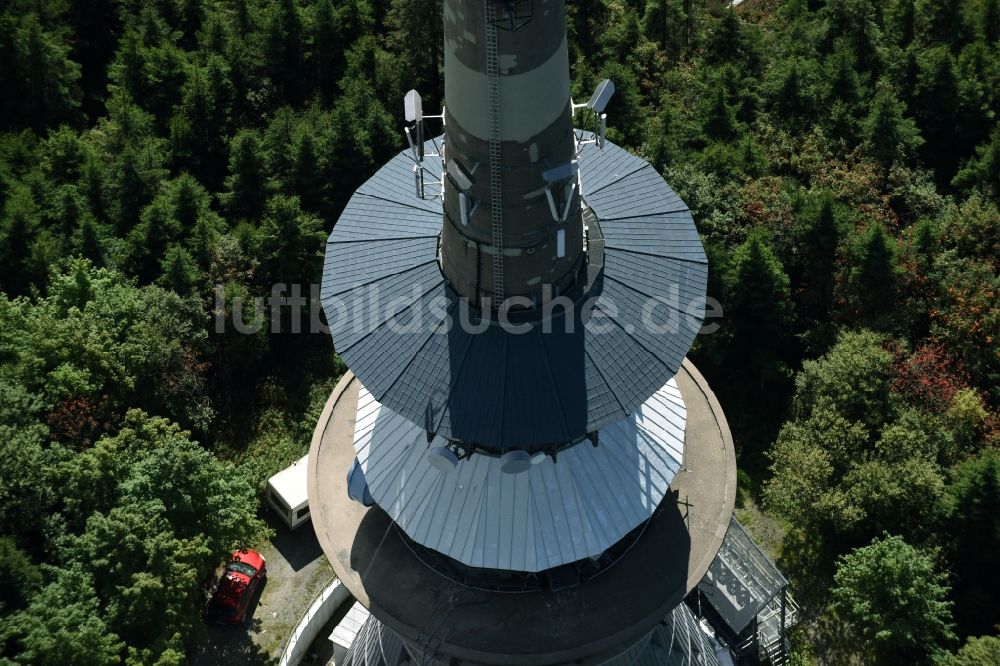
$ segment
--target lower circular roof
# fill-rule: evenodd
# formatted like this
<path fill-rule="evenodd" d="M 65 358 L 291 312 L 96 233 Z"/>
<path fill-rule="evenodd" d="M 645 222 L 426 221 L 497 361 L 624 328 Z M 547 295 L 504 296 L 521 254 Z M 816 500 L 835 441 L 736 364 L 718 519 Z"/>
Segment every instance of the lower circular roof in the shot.
<path fill-rule="evenodd" d="M 585 204 L 594 212 L 599 227 L 590 242 L 603 244 L 603 265 L 587 292 L 569 316 L 561 306 L 550 319 L 526 324 L 516 333 L 497 325 L 462 325 L 460 301 L 438 268 L 437 249 L 443 216 L 440 200 L 423 200 L 414 196 L 413 164 L 408 151 L 399 154 L 356 191 L 328 239 L 321 297 L 337 351 L 377 401 L 419 426 L 444 437 L 505 449 L 533 447 L 569 441 L 628 417 L 676 373 L 702 324 L 708 264 L 689 209 L 650 165 L 609 142 L 603 150 L 590 143 L 582 148 L 579 159 Z M 439 177 L 440 163 L 428 159 L 423 166 Z"/>
<path fill-rule="evenodd" d="M 475 454 L 448 472 L 436 468 L 428 457 L 429 447 L 444 446 L 440 437 L 429 445 L 423 429 L 378 403 L 366 388 L 359 391 L 354 447 L 373 499 L 415 541 L 471 567 L 527 572 L 538 572 L 601 554 L 650 517 L 664 497 L 683 462 L 686 408 L 673 377 L 630 416 L 600 431 L 598 447 L 586 441 L 545 459 L 516 474 L 503 473 L 503 458 Z"/>
<path fill-rule="evenodd" d="M 360 383 L 349 372 L 336 387 L 321 415 L 310 448 L 308 482 L 313 529 L 338 578 L 360 602 L 410 644 L 429 645 L 439 657 L 506 666 L 602 663 L 648 633 L 703 579 L 723 540 L 732 514 L 736 488 L 736 466 L 732 439 L 721 408 L 701 374 L 687 361 L 676 378 L 687 409 L 685 468 L 671 483 L 671 497 L 665 498 L 636 543 L 611 568 L 568 589 L 541 589 L 518 594 L 492 592 L 465 585 L 439 573 L 414 554 L 411 543 L 381 508 L 363 506 L 347 497 L 347 473 L 357 454 L 353 445 Z"/>

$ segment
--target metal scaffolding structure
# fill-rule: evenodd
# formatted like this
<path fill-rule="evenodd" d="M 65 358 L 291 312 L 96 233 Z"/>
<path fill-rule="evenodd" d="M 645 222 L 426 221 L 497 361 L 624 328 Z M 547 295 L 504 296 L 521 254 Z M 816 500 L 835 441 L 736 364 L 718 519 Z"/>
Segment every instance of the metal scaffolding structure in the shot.
<path fill-rule="evenodd" d="M 798 622 L 798 607 L 788 592 L 788 581 L 772 561 L 753 540 L 740 523 L 733 517 L 719 552 L 702 581 L 687 601 L 698 616 L 708 621 L 720 639 L 726 642 L 739 664 L 768 664 L 778 666 L 787 662 L 789 655 L 787 631 Z"/>

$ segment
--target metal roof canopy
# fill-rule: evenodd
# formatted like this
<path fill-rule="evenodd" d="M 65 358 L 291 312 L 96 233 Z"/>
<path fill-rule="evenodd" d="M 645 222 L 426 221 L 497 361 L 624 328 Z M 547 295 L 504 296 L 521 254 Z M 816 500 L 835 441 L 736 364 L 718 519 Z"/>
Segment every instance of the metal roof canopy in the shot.
<path fill-rule="evenodd" d="M 559 453 L 557 462 L 548 457 L 519 474 L 502 473 L 502 459 L 476 454 L 450 471 L 439 471 L 427 457 L 428 444 L 420 427 L 379 404 L 365 388 L 359 391 L 354 447 L 373 498 L 413 540 L 471 567 L 535 573 L 602 554 L 651 516 L 668 492 L 670 484 L 683 463 L 687 411 L 675 380 L 671 379 L 631 416 L 601 431 L 597 448 L 586 441 Z"/>
<path fill-rule="evenodd" d="M 348 611 L 334 629 L 328 639 L 336 645 L 338 645 L 349 650 L 357 638 L 363 627 L 370 617 L 370 612 L 359 602 L 355 600 Z"/>
<path fill-rule="evenodd" d="M 321 297 L 338 353 L 379 402 L 427 430 L 448 438 L 501 448 L 530 448 L 569 441 L 628 417 L 678 371 L 703 319 L 708 263 L 689 209 L 648 163 L 609 143 L 602 151 L 592 144 L 583 146 L 579 159 L 585 202 L 595 214 L 604 238 L 603 267 L 596 271 L 586 296 L 594 298 L 593 316 L 606 324 L 599 333 L 582 322 L 583 307 L 574 308 L 573 332 L 567 334 L 563 308 L 557 308 L 548 334 L 536 321 L 527 334 L 512 334 L 493 324 L 477 334 L 447 322 L 458 321 L 459 301 L 442 276 L 436 258 L 443 213 L 440 200 L 415 198 L 412 186 L 412 160 L 408 150 L 399 154 L 356 191 L 328 240 Z M 422 164 L 440 175 L 440 164 L 433 159 Z"/>

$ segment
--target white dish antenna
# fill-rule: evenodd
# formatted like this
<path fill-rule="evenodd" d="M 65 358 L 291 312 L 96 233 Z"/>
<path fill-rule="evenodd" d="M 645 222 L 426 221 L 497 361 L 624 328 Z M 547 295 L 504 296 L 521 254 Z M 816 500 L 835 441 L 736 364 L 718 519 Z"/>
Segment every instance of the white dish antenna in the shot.
<path fill-rule="evenodd" d="M 525 450 L 513 450 L 503 454 L 501 457 L 501 471 L 506 474 L 519 474 L 527 471 L 532 465 L 531 456 Z"/>
<path fill-rule="evenodd" d="M 457 467 L 458 461 L 457 455 L 449 449 L 444 447 L 435 447 L 428 450 L 426 454 L 426 459 L 429 465 L 442 472 L 451 472 Z"/>

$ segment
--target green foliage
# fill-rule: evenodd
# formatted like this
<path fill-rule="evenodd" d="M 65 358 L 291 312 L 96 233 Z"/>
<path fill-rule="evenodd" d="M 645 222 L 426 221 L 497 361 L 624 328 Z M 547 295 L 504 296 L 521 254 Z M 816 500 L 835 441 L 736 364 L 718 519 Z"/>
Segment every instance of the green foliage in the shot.
<path fill-rule="evenodd" d="M 800 414 L 807 416 L 820 406 L 828 406 L 850 421 L 863 423 L 876 429 L 888 420 L 890 413 L 889 380 L 893 359 L 892 354 L 883 347 L 884 338 L 872 332 L 861 331 L 842 333 L 835 345 L 822 359 L 805 361 L 801 372 L 796 378 L 796 407 Z"/>
<path fill-rule="evenodd" d="M 71 663 L 83 666 L 110 666 L 121 663 L 123 645 L 101 617 L 99 600 L 93 590 L 91 577 L 79 568 L 57 570 L 53 580 L 34 596 L 29 607 L 5 619 L 0 626 L 0 635 L 8 645 L 15 644 L 20 662 L 48 666 L 55 666 Z"/>
<path fill-rule="evenodd" d="M 239 461 L 238 470 L 210 465 L 212 475 L 239 476 L 258 491 L 266 476 L 301 455 L 332 378 L 343 371 L 326 335 L 279 339 L 269 325 L 304 326 L 310 304 L 278 321 L 263 301 L 274 283 L 318 283 L 323 239 L 356 187 L 401 148 L 398 101 L 410 86 L 422 91 L 427 109 L 444 104 L 441 3 L 418 0 L 160 0 L 8 2 L 0 12 L 0 287 L 0 518 L 9 566 L 34 582 L 20 589 L 0 637 L 6 659 L 40 663 L 56 631 L 75 662 L 183 663 L 190 625 L 146 622 L 151 600 L 191 610 L 200 568 L 224 546 L 183 532 L 167 491 L 136 500 L 125 487 L 131 465 L 151 478 L 166 479 L 143 452 L 109 444 L 135 407 L 153 416 L 155 435 L 129 421 L 141 449 L 170 449 L 168 473 L 186 476 L 200 454 L 155 419 L 160 416 L 194 431 L 208 450 Z M 581 99 L 605 75 L 619 88 L 608 110 L 612 139 L 650 159 L 690 207 L 710 255 L 709 289 L 726 307 L 719 334 L 700 336 L 692 353 L 724 404 L 741 459 L 771 509 L 791 521 L 784 551 L 796 586 L 825 592 L 807 600 L 802 640 L 816 641 L 816 655 L 829 653 L 824 605 L 835 557 L 887 530 L 920 545 L 943 544 L 957 496 L 978 516 L 966 468 L 996 442 L 1000 388 L 998 155 L 1000 1 L 994 0 L 810 0 L 747 2 L 736 8 L 680 0 L 582 0 L 567 7 L 573 95 Z M 965 550 L 983 549 L 959 539 L 961 547 L 941 549 L 954 579 L 958 631 L 988 633 L 1000 617 L 967 582 Z M 182 569 L 69 565 L 68 544 L 138 560 L 176 549 Z M 94 583 L 101 591 L 72 596 L 69 622 L 51 618 L 46 605 Z M 877 639 L 861 635 L 842 651 L 870 652 Z"/>
<path fill-rule="evenodd" d="M 995 666 L 1000 665 L 1000 638 L 993 636 L 971 637 L 956 654 L 944 657 L 935 663 L 939 666 Z"/>
<path fill-rule="evenodd" d="M 976 152 L 956 174 L 953 180 L 954 185 L 969 190 L 978 190 L 996 202 L 1000 203 L 1000 173 L 1000 127 L 996 127 L 992 132 L 989 140 L 976 148 Z"/>
<path fill-rule="evenodd" d="M 230 217 L 234 221 L 245 219 L 250 220 L 258 219 L 262 213 L 266 196 L 264 165 L 260 141 L 256 133 L 250 130 L 243 130 L 236 134 L 230 143 L 229 175 L 226 180 L 226 191 L 222 197 Z"/>
<path fill-rule="evenodd" d="M 947 576 L 938 570 L 933 557 L 918 550 L 899 537 L 886 535 L 867 546 L 855 550 L 839 560 L 832 590 L 835 607 L 850 621 L 855 631 L 866 640 L 874 656 L 881 660 L 905 659 L 907 663 L 924 663 L 939 650 L 939 645 L 953 640 L 950 602 L 945 599 L 948 593 Z"/>
<path fill-rule="evenodd" d="M 874 157 L 886 170 L 895 163 L 913 154 L 914 150 L 924 143 L 914 122 L 904 115 L 904 105 L 888 85 L 879 85 L 870 112 L 862 125 L 863 129 L 862 135 L 872 151 Z"/>
<path fill-rule="evenodd" d="M 788 276 L 761 234 L 753 234 L 732 256 L 726 287 L 727 328 L 730 332 L 727 345 L 730 367 L 736 363 L 752 376 L 758 378 L 762 385 L 787 378 L 789 371 L 782 361 L 783 351 L 790 337 L 792 309 Z"/>
<path fill-rule="evenodd" d="M 4 91 L 0 97 L 0 122 L 5 128 L 30 127 L 38 131 L 62 122 L 77 120 L 81 96 L 79 84 L 81 66 L 70 58 L 70 44 L 66 30 L 48 28 L 45 19 L 32 11 L 19 16 L 5 9 L 0 16 L 0 64 L 0 90 Z"/>
<path fill-rule="evenodd" d="M 846 299 L 854 320 L 872 329 L 885 331 L 892 329 L 900 279 L 895 242 L 881 225 L 873 225 L 857 242 L 853 249 L 852 266 L 847 277 L 847 292 Z"/>
<path fill-rule="evenodd" d="M 0 297 L 0 348 L 4 348 L 6 361 L 0 373 L 5 380 L 21 385 L 41 400 L 42 409 L 49 411 L 49 423 L 60 423 L 67 430 L 53 435 L 77 440 L 86 434 L 75 424 L 63 423 L 63 419 L 81 410 L 95 418 L 105 411 L 94 427 L 98 431 L 107 426 L 112 413 L 123 413 L 129 406 L 141 406 L 165 414 L 187 426 L 206 427 L 213 414 L 203 395 L 204 370 L 198 359 L 205 349 L 206 335 L 201 324 L 200 306 L 155 287 L 139 289 L 125 281 L 120 274 L 76 262 L 70 272 L 56 275 L 48 288 L 48 296 L 34 303 Z M 89 406 L 85 407 L 75 405 L 81 399 Z"/>
<path fill-rule="evenodd" d="M 0 538 L 0 602 L 0 614 L 6 615 L 23 607 L 30 596 L 42 584 L 42 575 L 38 568 L 23 551 L 19 549 L 11 538 L 5 536 Z"/>
<path fill-rule="evenodd" d="M 1000 591 L 1000 495 L 1000 453 L 991 448 L 954 468 L 952 481 L 942 499 L 948 535 L 949 560 L 954 568 L 956 599 L 956 617 L 963 632 L 974 635 L 992 630 L 992 607 Z"/>

